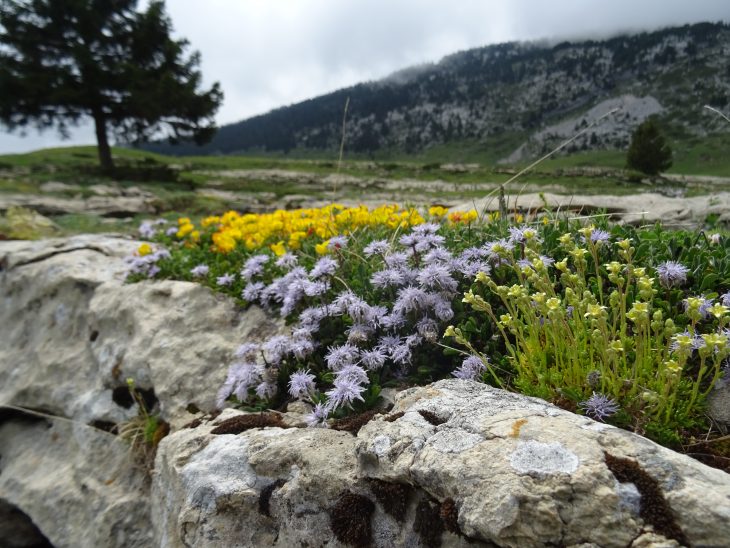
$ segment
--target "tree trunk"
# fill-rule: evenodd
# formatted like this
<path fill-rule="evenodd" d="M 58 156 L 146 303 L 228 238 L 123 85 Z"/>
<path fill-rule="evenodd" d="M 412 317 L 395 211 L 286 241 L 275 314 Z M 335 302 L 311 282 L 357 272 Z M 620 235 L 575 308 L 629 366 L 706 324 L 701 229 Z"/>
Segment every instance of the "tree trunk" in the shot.
<path fill-rule="evenodd" d="M 97 143 L 98 154 L 101 168 L 105 172 L 111 172 L 114 167 L 111 151 L 107 138 L 106 121 L 103 111 L 100 109 L 94 109 L 92 113 L 94 119 Z"/>

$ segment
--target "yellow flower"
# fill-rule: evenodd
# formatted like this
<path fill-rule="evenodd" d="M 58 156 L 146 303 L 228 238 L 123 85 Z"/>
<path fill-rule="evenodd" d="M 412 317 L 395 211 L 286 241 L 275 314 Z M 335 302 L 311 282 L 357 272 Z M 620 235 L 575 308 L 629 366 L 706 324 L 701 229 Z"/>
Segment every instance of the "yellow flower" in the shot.
<path fill-rule="evenodd" d="M 315 250 L 318 255 L 324 255 L 328 253 L 328 248 L 329 240 L 327 240 L 315 246 Z"/>
<path fill-rule="evenodd" d="M 190 223 L 186 223 L 181 225 L 176 234 L 178 238 L 182 238 L 193 231 L 194 230 L 194 226 Z"/>
<path fill-rule="evenodd" d="M 186 217 L 182 217 L 178 219 L 178 223 L 180 226 L 188 224 L 191 224 L 191 220 L 188 218 Z"/>
<path fill-rule="evenodd" d="M 448 211 L 447 208 L 440 206 L 431 206 L 428 211 L 429 215 L 437 217 L 442 217 L 447 214 Z"/>
<path fill-rule="evenodd" d="M 276 254 L 274 255 L 280 256 L 284 255 L 286 253 L 286 249 L 283 241 L 280 241 L 275 244 L 270 245 L 270 249 Z"/>
<path fill-rule="evenodd" d="M 144 256 L 148 255 L 152 253 L 152 248 L 149 244 L 145 243 L 144 243 L 139 246 L 137 252 L 139 256 Z"/>

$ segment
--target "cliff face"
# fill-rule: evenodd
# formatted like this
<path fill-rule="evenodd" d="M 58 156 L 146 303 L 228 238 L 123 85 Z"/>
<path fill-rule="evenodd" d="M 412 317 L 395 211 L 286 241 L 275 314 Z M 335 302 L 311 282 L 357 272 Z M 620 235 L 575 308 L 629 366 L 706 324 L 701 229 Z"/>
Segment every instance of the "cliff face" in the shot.
<path fill-rule="evenodd" d="M 363 152 L 389 150 L 416 152 L 439 144 L 474 142 L 490 146 L 505 158 L 524 142 L 523 153 L 544 151 L 566 132 L 573 134 L 612 106 L 623 105 L 624 109 L 613 119 L 611 132 L 599 128 L 573 144 L 577 148 L 624 148 L 632 129 L 649 114 L 659 114 L 664 124 L 677 134 L 701 135 L 725 128 L 721 119 L 701 113 L 705 103 L 723 108 L 730 99 L 727 58 L 730 51 L 730 25 L 705 23 L 597 41 L 565 42 L 555 45 L 535 43 L 508 43 L 458 52 L 430 65 L 404 70 L 380 81 L 361 84 L 221 128 L 211 144 L 201 150 L 212 154 L 259 150 L 284 151 L 298 148 L 334 151 L 339 148 L 344 105 L 349 96 L 346 142 L 348 151 Z M 154 145 L 154 149 L 172 153 L 191 153 L 202 149 Z"/>
<path fill-rule="evenodd" d="M 124 284 L 125 259 L 140 243 L 106 235 L 32 242 L 0 242 L 0 329 L 4 336 L 0 354 L 0 482 L 0 546 L 138 547 L 155 546 L 501 546 L 507 547 L 574 546 L 725 546 L 730 532 L 730 476 L 625 431 L 564 411 L 540 400 L 498 390 L 482 384 L 454 379 L 395 393 L 393 406 L 350 426 L 348 430 L 304 428 L 304 404 L 290 405 L 287 413 L 249 414 L 227 408 L 219 415 L 209 412 L 232 350 L 245 340 L 259 340 L 280 327 L 255 308 L 243 311 L 194 283 L 164 281 Z M 130 397 L 122 397 L 130 376 L 171 425 L 171 433 L 161 441 L 152 471 L 137 466 L 130 447 L 109 429 L 115 423 L 125 424 L 138 414 Z"/>

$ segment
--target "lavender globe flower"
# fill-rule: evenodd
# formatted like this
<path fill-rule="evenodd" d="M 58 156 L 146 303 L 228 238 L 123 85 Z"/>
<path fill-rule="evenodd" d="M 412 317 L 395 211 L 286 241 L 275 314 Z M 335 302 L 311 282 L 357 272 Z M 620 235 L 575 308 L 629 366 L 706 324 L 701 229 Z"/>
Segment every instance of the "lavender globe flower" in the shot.
<path fill-rule="evenodd" d="M 322 403 L 317 403 L 314 407 L 312 412 L 305 417 L 305 421 L 309 427 L 326 427 L 326 419 L 329 414 L 330 410 L 329 406 Z"/>
<path fill-rule="evenodd" d="M 216 277 L 216 281 L 219 286 L 226 287 L 232 285 L 235 280 L 235 276 L 236 275 L 227 273 L 222 276 Z"/>
<path fill-rule="evenodd" d="M 290 379 L 288 384 L 289 388 L 288 392 L 293 397 L 299 399 L 306 397 L 315 390 L 314 379 L 315 381 L 315 375 L 311 374 L 309 370 L 303 370 L 301 369 L 291 374 Z"/>
<path fill-rule="evenodd" d="M 451 374 L 455 377 L 466 380 L 478 380 L 486 370 L 486 367 L 481 358 L 477 356 L 469 356 L 463 360 L 462 365 Z"/>
<path fill-rule="evenodd" d="M 281 268 L 288 269 L 298 266 L 298 260 L 296 256 L 290 252 L 286 252 L 280 257 L 275 261 L 275 265 Z"/>
<path fill-rule="evenodd" d="M 609 241 L 611 235 L 607 231 L 600 229 L 594 229 L 590 235 L 590 241 L 595 244 L 601 244 Z"/>
<path fill-rule="evenodd" d="M 263 272 L 263 265 L 269 261 L 270 257 L 267 255 L 259 254 L 261 255 L 255 255 L 251 257 L 244 263 L 244 267 L 241 271 L 241 276 L 250 281 L 255 276 L 261 275 Z"/>
<path fill-rule="evenodd" d="M 363 249 L 363 252 L 366 257 L 370 257 L 377 254 L 384 255 L 390 251 L 390 245 L 387 240 L 374 240 Z"/>
<path fill-rule="evenodd" d="M 343 235 L 332 236 L 329 241 L 327 247 L 330 250 L 335 250 L 347 247 L 348 238 Z"/>
<path fill-rule="evenodd" d="M 600 393 L 593 392 L 593 394 L 589 399 L 579 403 L 579 406 L 585 411 L 586 415 L 598 421 L 605 422 L 605 419 L 610 417 L 619 411 L 620 407 L 614 400 Z"/>
<path fill-rule="evenodd" d="M 661 286 L 667 289 L 674 287 L 678 287 L 682 285 L 686 282 L 689 269 L 680 263 L 673 261 L 667 261 L 657 266 L 657 272 Z"/>
<path fill-rule="evenodd" d="M 203 264 L 199 264 L 190 270 L 190 274 L 195 277 L 200 277 L 207 276 L 209 272 L 209 268 L 207 265 Z"/>

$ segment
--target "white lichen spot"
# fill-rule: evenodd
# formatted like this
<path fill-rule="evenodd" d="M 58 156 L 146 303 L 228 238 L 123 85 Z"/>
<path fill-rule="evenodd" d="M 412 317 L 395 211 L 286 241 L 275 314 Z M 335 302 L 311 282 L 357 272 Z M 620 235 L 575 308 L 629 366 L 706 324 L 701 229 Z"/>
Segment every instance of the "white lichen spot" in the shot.
<path fill-rule="evenodd" d="M 567 449 L 561 444 L 556 442 L 550 443 L 544 443 L 530 440 L 525 442 L 520 442 L 510 458 L 510 465 L 520 473 L 533 473 L 546 474 L 565 473 L 572 474 L 579 466 L 579 457 Z"/>
<path fill-rule="evenodd" d="M 624 512 L 638 516 L 640 512 L 641 495 L 634 483 L 620 483 L 616 480 L 616 489 L 618 496 L 618 508 L 620 512 Z"/>
<path fill-rule="evenodd" d="M 382 457 L 386 455 L 389 450 L 391 446 L 391 441 L 389 437 L 384 435 L 379 435 L 374 438 L 372 442 L 372 450 L 378 457 Z"/>
<path fill-rule="evenodd" d="M 428 439 L 428 445 L 440 453 L 460 453 L 470 449 L 482 442 L 485 438 L 478 434 L 471 433 L 459 428 L 446 428 L 436 433 Z"/>

